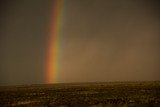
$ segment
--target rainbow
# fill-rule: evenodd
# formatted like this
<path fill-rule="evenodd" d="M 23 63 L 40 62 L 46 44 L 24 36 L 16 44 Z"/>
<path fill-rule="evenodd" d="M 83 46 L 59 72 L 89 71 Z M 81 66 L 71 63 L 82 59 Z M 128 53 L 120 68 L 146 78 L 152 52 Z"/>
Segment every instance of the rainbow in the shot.
<path fill-rule="evenodd" d="M 47 63 L 45 72 L 47 72 L 47 74 L 45 78 L 47 84 L 48 83 L 53 83 L 57 82 L 57 78 L 58 74 L 57 74 L 59 70 L 60 56 L 60 49 L 61 43 L 60 45 L 61 40 L 62 26 L 63 16 L 64 0 L 53 0 L 53 10 L 51 24 L 51 31 L 49 35 L 50 35 L 49 40 L 49 42 L 47 52 Z"/>

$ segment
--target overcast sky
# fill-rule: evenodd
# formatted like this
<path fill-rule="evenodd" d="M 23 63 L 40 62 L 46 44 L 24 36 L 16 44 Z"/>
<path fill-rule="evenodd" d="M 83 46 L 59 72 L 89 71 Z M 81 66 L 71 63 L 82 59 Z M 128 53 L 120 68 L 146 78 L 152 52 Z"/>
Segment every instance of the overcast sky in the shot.
<path fill-rule="evenodd" d="M 57 82 L 80 82 L 111 81 L 140 81 L 160 80 L 160 7 L 160 3 L 156 0 L 64 0 L 64 14 L 62 38 L 60 69 Z M 44 72 L 45 74 L 45 63 L 47 51 L 47 44 L 50 30 L 49 26 L 51 22 L 52 4 L 51 0 L 2 0 L 0 4 L 0 71 L 0 85 L 34 84 L 45 83 Z"/>

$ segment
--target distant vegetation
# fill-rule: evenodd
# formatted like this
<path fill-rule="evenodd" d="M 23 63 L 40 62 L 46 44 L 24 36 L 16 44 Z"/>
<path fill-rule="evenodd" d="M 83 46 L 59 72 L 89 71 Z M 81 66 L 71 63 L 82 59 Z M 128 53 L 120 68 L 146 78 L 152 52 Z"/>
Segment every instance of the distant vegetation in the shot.
<path fill-rule="evenodd" d="M 116 106 L 121 107 L 125 106 L 136 107 L 147 106 L 160 107 L 160 82 L 156 81 L 154 82 L 120 82 L 98 83 L 91 83 L 59 84 L 38 85 L 18 86 L 12 86 L 0 87 L 0 106 L 3 107 L 11 107 L 9 106 L 23 107 L 27 106 L 32 107 L 56 107 L 54 106 L 67 107 L 97 107 L 110 106 L 108 107 Z"/>

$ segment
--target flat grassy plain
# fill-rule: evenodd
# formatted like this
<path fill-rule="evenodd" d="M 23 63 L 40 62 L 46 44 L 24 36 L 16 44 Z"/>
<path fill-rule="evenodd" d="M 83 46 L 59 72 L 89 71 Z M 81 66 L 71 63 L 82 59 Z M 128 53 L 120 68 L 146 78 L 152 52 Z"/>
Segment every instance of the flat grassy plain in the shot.
<path fill-rule="evenodd" d="M 1 86 L 0 89 L 0 107 L 160 107 L 160 81 L 156 81 L 152 82 L 118 82 L 88 83 L 79 83 L 49 84 L 34 85 L 14 86 Z"/>

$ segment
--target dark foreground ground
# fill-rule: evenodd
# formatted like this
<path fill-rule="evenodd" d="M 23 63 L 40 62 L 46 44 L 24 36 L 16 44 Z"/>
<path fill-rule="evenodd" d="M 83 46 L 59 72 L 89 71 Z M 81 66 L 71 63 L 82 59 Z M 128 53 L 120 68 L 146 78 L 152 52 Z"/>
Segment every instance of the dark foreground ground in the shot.
<path fill-rule="evenodd" d="M 0 107 L 23 107 L 27 106 L 32 107 L 81 107 L 132 107 L 160 107 L 160 82 L 156 81 L 157 82 L 121 82 L 99 83 L 85 83 L 63 84 L 58 84 L 42 85 L 38 85 L 16 86 L 10 86 L 0 87 Z"/>

